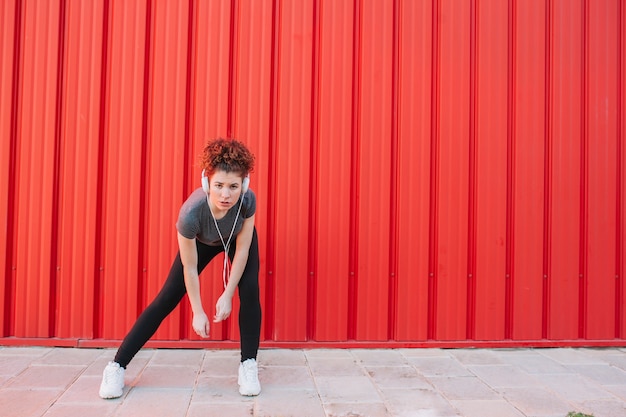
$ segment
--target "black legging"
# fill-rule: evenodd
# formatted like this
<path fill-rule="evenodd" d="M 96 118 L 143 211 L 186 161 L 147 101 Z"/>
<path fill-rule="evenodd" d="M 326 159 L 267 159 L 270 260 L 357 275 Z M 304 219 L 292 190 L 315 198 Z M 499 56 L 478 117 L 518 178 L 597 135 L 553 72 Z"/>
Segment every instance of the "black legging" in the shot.
<path fill-rule="evenodd" d="M 182 263 L 178 252 L 167 279 L 159 293 L 154 300 L 140 315 L 130 331 L 124 339 L 115 356 L 115 361 L 125 368 L 137 353 L 154 334 L 162 322 L 174 309 L 180 302 L 186 293 Z M 241 345 L 241 361 L 252 358 L 256 358 L 259 346 L 261 322 L 261 310 L 259 298 L 259 286 L 258 282 L 259 264 L 258 239 L 254 229 L 247 262 L 242 276 L 238 284 L 240 302 L 239 315 L 239 322 Z M 209 246 L 195 240 L 198 252 L 198 274 L 202 271 L 215 256 L 223 251 L 222 247 Z M 231 261 L 234 254 L 235 246 L 229 252 Z"/>

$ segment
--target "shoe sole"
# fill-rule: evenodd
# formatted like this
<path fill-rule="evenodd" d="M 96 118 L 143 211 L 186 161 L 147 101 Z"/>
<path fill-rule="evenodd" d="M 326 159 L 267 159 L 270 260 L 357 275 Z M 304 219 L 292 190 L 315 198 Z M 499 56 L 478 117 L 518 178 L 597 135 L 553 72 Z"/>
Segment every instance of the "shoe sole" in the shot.
<path fill-rule="evenodd" d="M 260 389 L 259 391 L 255 393 L 256 392 L 242 392 L 241 390 L 239 391 L 242 396 L 258 396 L 260 393 Z"/>

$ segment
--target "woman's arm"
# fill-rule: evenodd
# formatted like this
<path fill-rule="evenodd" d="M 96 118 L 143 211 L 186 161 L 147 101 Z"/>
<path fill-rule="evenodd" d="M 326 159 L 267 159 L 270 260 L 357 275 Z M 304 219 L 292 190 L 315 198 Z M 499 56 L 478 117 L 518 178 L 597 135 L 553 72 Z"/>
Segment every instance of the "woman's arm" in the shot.
<path fill-rule="evenodd" d="M 195 239 L 189 239 L 178 233 L 178 243 L 181 260 L 183 267 L 184 279 L 185 285 L 193 314 L 193 318 L 192 325 L 195 332 L 200 336 L 204 338 L 209 337 L 210 323 L 203 309 L 200 293 L 199 279 L 197 266 L 198 262 L 198 257 Z"/>
<path fill-rule="evenodd" d="M 243 226 L 236 239 L 236 249 L 232 263 L 229 280 L 223 293 L 218 300 L 216 304 L 216 314 L 214 320 L 216 322 L 222 321 L 229 317 L 232 309 L 232 298 L 246 266 L 254 229 L 254 214 L 252 216 L 244 220 Z"/>

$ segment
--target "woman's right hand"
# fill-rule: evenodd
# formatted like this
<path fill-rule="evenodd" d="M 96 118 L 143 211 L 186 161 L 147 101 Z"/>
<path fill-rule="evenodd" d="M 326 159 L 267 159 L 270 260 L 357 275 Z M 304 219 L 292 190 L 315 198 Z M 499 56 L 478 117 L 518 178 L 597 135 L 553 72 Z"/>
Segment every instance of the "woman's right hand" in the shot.
<path fill-rule="evenodd" d="M 203 312 L 198 314 L 194 314 L 193 319 L 192 326 L 196 334 L 204 338 L 208 338 L 210 330 L 210 323 L 208 318 L 206 314 Z"/>

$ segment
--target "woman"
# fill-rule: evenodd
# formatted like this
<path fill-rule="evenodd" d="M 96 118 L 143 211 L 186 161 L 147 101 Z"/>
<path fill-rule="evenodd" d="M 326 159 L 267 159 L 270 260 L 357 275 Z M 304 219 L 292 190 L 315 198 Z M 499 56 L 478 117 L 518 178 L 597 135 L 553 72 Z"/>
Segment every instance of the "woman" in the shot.
<path fill-rule="evenodd" d="M 254 224 L 256 201 L 254 193 L 248 189 L 249 173 L 254 169 L 254 155 L 238 140 L 220 138 L 207 143 L 201 156 L 202 174 L 202 187 L 195 190 L 182 205 L 176 225 L 179 250 L 166 281 L 158 295 L 139 317 L 119 348 L 114 360 L 105 368 L 99 394 L 103 398 L 118 398 L 123 394 L 124 372 L 129 362 L 157 330 L 162 321 L 169 315 L 187 292 L 193 315 L 192 328 L 200 337 L 209 337 L 210 323 L 202 304 L 200 294 L 199 275 L 209 262 L 219 253 L 224 252 L 224 266 L 223 275 L 224 291 L 217 300 L 214 322 L 219 322 L 228 318 L 232 309 L 232 299 L 235 289 L 239 289 L 240 304 L 239 319 L 241 351 L 238 380 L 240 395 L 249 396 L 259 395 L 261 389 L 258 377 L 256 358 L 259 346 L 261 319 L 258 278 L 259 266 L 258 240 Z"/>

